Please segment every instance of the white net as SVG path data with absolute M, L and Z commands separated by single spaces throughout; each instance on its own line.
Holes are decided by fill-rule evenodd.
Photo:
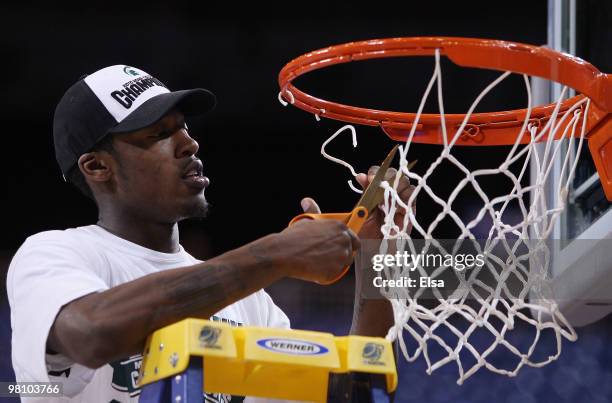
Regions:
M 567 202 L 569 185 L 577 164 L 576 154 L 580 153 L 586 130 L 586 118 L 590 102 L 586 97 L 561 113 L 561 103 L 567 91 L 563 89 L 550 118 L 544 125 L 531 117 L 533 106 L 529 78 L 523 75 L 529 105 L 522 126 L 516 133 L 516 139 L 502 163 L 491 168 L 470 170 L 456 155 L 458 139 L 468 133 L 470 117 L 483 98 L 512 73 L 504 72 L 476 97 L 458 128 L 449 130 L 445 119 L 439 51 L 435 51 L 434 72 L 422 97 L 412 128 L 400 150 L 400 164 L 394 183 L 383 182 L 385 224 L 380 228 L 386 240 L 380 247 L 379 254 L 451 255 L 471 244 L 472 249 L 485 257 L 483 265 L 460 270 L 446 264 L 425 267 L 423 259 L 408 265 L 386 266 L 380 274 L 387 280 L 428 277 L 433 280 L 452 277 L 455 285 L 450 293 L 444 293 L 436 288 L 384 287 L 380 290 L 393 306 L 395 325 L 389 330 L 387 338 L 398 343 L 404 357 L 411 362 L 423 355 L 428 374 L 450 363 L 456 363 L 459 385 L 482 367 L 499 374 L 514 376 L 524 366 L 541 367 L 559 358 L 563 338 L 573 341 L 577 339 L 576 333 L 560 312 L 548 284 L 551 260 L 549 238 Z M 443 140 L 439 154 L 422 176 L 408 169 L 408 156 L 422 111 L 434 87 L 437 91 L 438 109 Z M 462 177 L 447 196 L 439 195 L 429 183 L 436 172 L 448 170 L 449 164 L 460 171 Z M 475 216 L 467 221 L 453 208 L 458 195 L 468 190 Z M 460 233 L 451 245 L 439 241 L 433 234 L 443 221 L 452 223 Z M 493 176 L 510 184 L 501 196 L 489 196 L 480 181 Z M 431 202 L 426 207 L 419 201 L 419 209 L 439 208 L 440 212 L 425 222 L 416 215 L 415 201 L 426 196 Z M 356 175 L 350 164 L 328 155 L 324 150 L 328 142 L 349 128 L 356 147 L 355 127 L 348 125 L 339 130 L 324 143 L 321 152 L 327 158 L 348 168 Z M 407 201 L 399 197 L 397 189 L 401 174 L 408 176 L 415 188 Z M 495 355 L 499 352 L 515 357 L 510 366 L 496 364 Z M 519 340 L 511 334 L 519 327 L 532 329 L 529 333 L 521 332 Z M 403 223 L 393 222 L 397 212 L 405 213 Z M 519 213 L 519 218 L 505 214 L 511 207 Z M 537 349 L 544 343 L 548 343 L 543 356 Z M 292 93 L 286 91 L 290 103 L 294 102 Z M 528 144 L 520 144 L 526 136 Z M 286 104 L 279 93 L 280 103 Z
M 395 183 L 382 182 L 385 192 L 385 224 L 380 228 L 385 237 L 394 241 L 380 245 L 380 254 L 406 251 L 411 254 L 452 254 L 467 244 L 486 257 L 484 265 L 461 271 L 443 264 L 433 269 L 413 260 L 412 265 L 385 267 L 382 275 L 388 279 L 427 277 L 434 279 L 453 276 L 457 285 L 449 295 L 434 288 L 384 287 L 381 292 L 392 302 L 396 325 L 390 329 L 387 337 L 398 342 L 404 357 L 410 362 L 423 355 L 429 373 L 449 363 L 456 363 L 459 384 L 483 367 L 500 374 L 515 376 L 523 366 L 541 367 L 556 359 L 561 352 L 562 338 L 574 341 L 578 336 L 560 312 L 547 283 L 549 276 L 550 252 L 547 240 L 566 205 L 569 185 L 576 167 L 575 150 L 579 153 L 585 136 L 585 116 L 590 102 L 586 98 L 563 113 L 559 112 L 564 90 L 549 121 L 540 127 L 531 120 L 532 100 L 529 79 L 523 75 L 528 101 L 527 113 L 506 158 L 498 167 L 470 170 L 454 155 L 457 141 L 463 133 L 471 115 L 483 97 L 511 73 L 507 72 L 497 78 L 476 97 L 460 127 L 454 133 L 448 130 L 445 120 L 439 52 L 436 52 L 434 72 L 421 101 L 415 122 L 405 144 L 400 148 L 400 164 Z M 407 158 L 422 110 L 434 86 L 436 87 L 443 143 L 440 147 L 440 154 L 422 176 L 409 170 Z M 464 176 L 446 198 L 439 196 L 427 182 L 437 170 L 447 169 L 449 162 Z M 453 202 L 469 185 L 473 204 L 478 204 L 476 216 L 466 223 L 454 209 Z M 450 248 L 435 239 L 434 231 L 443 220 L 454 222 L 460 234 Z M 440 211 L 433 221 L 421 222 L 415 213 L 414 202 L 425 195 Z M 480 184 L 481 179 L 497 175 L 501 181 L 511 183 L 503 196 L 490 197 Z M 400 174 L 407 175 L 416 187 L 408 200 L 401 200 L 397 192 Z M 555 351 L 542 357 L 535 354 L 545 332 L 553 332 Z M 513 344 L 511 334 L 520 322 L 521 327 L 530 326 L 529 340 Z M 516 357 L 511 367 L 497 366 L 493 358 L 497 350 Z M 520 213 L 520 220 L 508 220 L 505 212 L 511 203 Z M 400 209 L 406 211 L 403 222 L 400 226 L 392 219 Z M 482 231 L 483 222 L 487 227 L 485 239 L 479 240 L 475 227 Z M 554 164 L 560 164 L 560 176 L 552 175 Z M 555 180 L 554 195 L 547 191 L 547 185 Z M 530 138 L 529 144 L 519 144 L 524 134 Z M 530 170 L 536 179 L 526 183 Z M 483 344 L 483 332 L 487 333 L 489 341 Z M 410 347 L 407 338 L 417 342 Z M 420 204 L 419 209 L 433 207 Z

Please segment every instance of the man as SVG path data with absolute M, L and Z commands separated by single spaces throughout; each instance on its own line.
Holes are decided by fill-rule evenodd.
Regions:
M 281 278 L 290 277 L 322 283 L 334 278 L 349 264 L 361 242 L 344 224 L 331 220 L 301 221 L 279 233 L 269 235 L 205 262 L 194 259 L 180 246 L 177 222 L 190 217 L 204 217 L 208 211 L 204 192 L 210 181 L 204 175 L 201 161 L 197 158 L 198 144 L 188 133 L 184 117 L 206 112 L 214 107 L 215 98 L 209 91 L 199 89 L 171 92 L 159 81 L 141 70 L 127 66 L 117 65 L 102 69 L 81 79 L 64 94 L 55 111 L 54 134 L 56 157 L 64 177 L 93 199 L 99 210 L 98 222 L 94 225 L 59 231 L 47 231 L 29 237 L 16 254 L 9 268 L 7 288 L 11 310 L 13 364 L 18 381 L 44 382 L 61 381 L 66 399 L 55 401 L 114 402 L 138 401 L 136 384 L 145 338 L 154 330 L 187 317 L 213 318 L 237 325 L 289 327 L 289 320 L 262 289 Z M 383 335 L 393 319 L 387 301 L 362 301 L 358 294 L 353 329 L 354 333 Z M 367 222 L 361 235 L 376 236 L 381 222 L 380 211 Z M 301 201 L 306 212 L 317 212 L 318 208 L 312 199 L 307 198 Z M 364 187 L 373 176 L 360 175 L 359 180 Z M 405 180 L 402 185 L 405 193 L 411 191 Z M 222 401 L 230 397 L 210 397 Z

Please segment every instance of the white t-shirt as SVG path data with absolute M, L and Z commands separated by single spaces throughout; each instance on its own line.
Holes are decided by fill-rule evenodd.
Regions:
M 200 262 L 181 248 L 177 253 L 164 253 L 148 249 L 118 237 L 95 225 L 60 231 L 47 231 L 29 237 L 17 252 L 10 265 L 7 280 L 7 289 L 11 312 L 12 340 L 12 360 L 17 382 L 62 382 L 65 398 L 44 398 L 45 402 L 114 402 L 137 402 L 139 391 L 135 387 L 142 356 L 129 357 L 93 370 L 73 362 L 65 356 L 46 354 L 46 343 L 50 329 L 62 306 L 89 293 L 99 292 L 155 272 L 193 265 Z M 225 321 L 234 325 L 246 325 L 285 328 L 290 326 L 289 319 L 274 303 L 266 291 L 260 290 L 218 312 L 212 319 Z M 213 401 L 230 401 L 222 396 L 216 396 Z M 261 400 L 247 398 L 246 401 Z

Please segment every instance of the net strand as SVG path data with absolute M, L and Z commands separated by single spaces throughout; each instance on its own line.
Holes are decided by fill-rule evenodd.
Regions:
M 330 155 L 326 152 L 326 146 L 333 140 L 341 134 L 348 130 L 351 134 L 352 138 L 352 144 L 353 148 L 357 148 L 357 141 L 356 130 L 353 125 L 345 125 L 339 129 L 331 136 L 326 140 L 322 143 L 320 154 L 325 158 L 329 160 L 345 167 L 350 171 L 352 176 L 355 177 L 358 175 L 357 173 L 351 164 L 341 159 L 334 157 Z M 349 179 L 348 182 L 349 187 L 355 192 L 360 194 L 364 192 L 353 185 L 352 180 Z

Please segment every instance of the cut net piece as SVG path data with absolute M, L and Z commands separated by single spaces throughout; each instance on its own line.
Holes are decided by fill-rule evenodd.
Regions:
M 417 254 L 451 253 L 467 243 L 486 256 L 485 265 L 462 271 L 443 266 L 433 269 L 418 263 L 412 268 L 386 268 L 381 273 L 385 279 L 412 278 L 420 275 L 435 279 L 452 273 L 458 285 L 451 295 L 443 295 L 435 289 L 430 290 L 433 296 L 424 297 L 422 289 L 382 289 L 392 305 L 396 322 L 386 337 L 397 342 L 404 357 L 411 362 L 423 355 L 430 373 L 452 362 L 456 365 L 459 385 L 481 368 L 514 377 L 523 366 L 541 367 L 555 360 L 561 352 L 563 338 L 573 341 L 577 339 L 575 331 L 562 315 L 547 285 L 549 278 L 550 252 L 547 242 L 555 223 L 566 206 L 568 190 L 577 162 L 571 155 L 577 141 L 579 155 L 585 135 L 585 120 L 590 101 L 586 98 L 559 115 L 559 107 L 565 94 L 564 90 L 549 121 L 542 128 L 530 123 L 532 101 L 528 76 L 523 76 L 527 92 L 528 108 L 522 127 L 516 134 L 516 139 L 503 163 L 496 167 L 471 171 L 453 153 L 455 144 L 481 99 L 511 73 L 504 73 L 482 91 L 474 101 L 461 125 L 454 131 L 446 126 L 444 110 L 439 52 L 436 51 L 434 72 L 421 101 L 410 133 L 404 146 L 400 148 L 400 166 L 394 183 L 383 182 L 385 223 L 380 229 L 386 239 L 393 239 L 396 250 Z M 435 84 L 443 138 L 439 155 L 422 176 L 408 169 L 408 154 L 424 105 Z M 464 175 L 449 196 L 444 198 L 437 195 L 427 181 L 443 162 L 454 164 Z M 481 206 L 469 222 L 464 222 L 453 205 L 459 193 L 469 186 L 472 190 L 473 201 Z M 450 219 L 460 231 L 456 246 L 450 249 L 437 242 L 433 234 L 440 222 Z M 441 212 L 430 222 L 420 222 L 413 209 L 413 202 L 425 193 Z M 479 181 L 495 174 L 511 185 L 504 195 L 490 198 Z M 415 188 L 408 201 L 399 199 L 397 187 L 401 173 L 408 176 Z M 555 352 L 542 358 L 535 358 L 540 343 L 544 343 L 543 332 L 553 332 Z M 547 194 L 545 185 L 553 180 L 551 171 L 556 160 L 561 163 L 561 176 L 553 197 Z M 519 326 L 531 327 L 530 339 L 521 341 L 521 347 L 509 342 L 510 335 Z M 510 367 L 502 367 L 494 362 L 495 353 L 500 351 L 515 358 Z M 519 220 L 508 221 L 506 211 L 512 203 L 520 214 Z M 488 227 L 486 239 L 480 241 L 474 231 L 485 223 Z M 402 209 L 405 213 L 403 224 L 398 226 L 392 219 Z M 489 336 L 485 345 L 472 339 L 484 333 Z M 525 185 L 530 166 L 537 179 Z M 405 337 L 415 339 L 418 347 L 409 349 Z M 525 133 L 531 138 L 529 144 L 521 145 L 520 141 Z M 382 243 L 379 253 L 387 253 L 388 243 Z M 436 357 L 429 353 L 432 345 L 436 345 Z M 421 237 L 418 242 L 410 235 Z M 420 204 L 419 209 L 428 208 Z

